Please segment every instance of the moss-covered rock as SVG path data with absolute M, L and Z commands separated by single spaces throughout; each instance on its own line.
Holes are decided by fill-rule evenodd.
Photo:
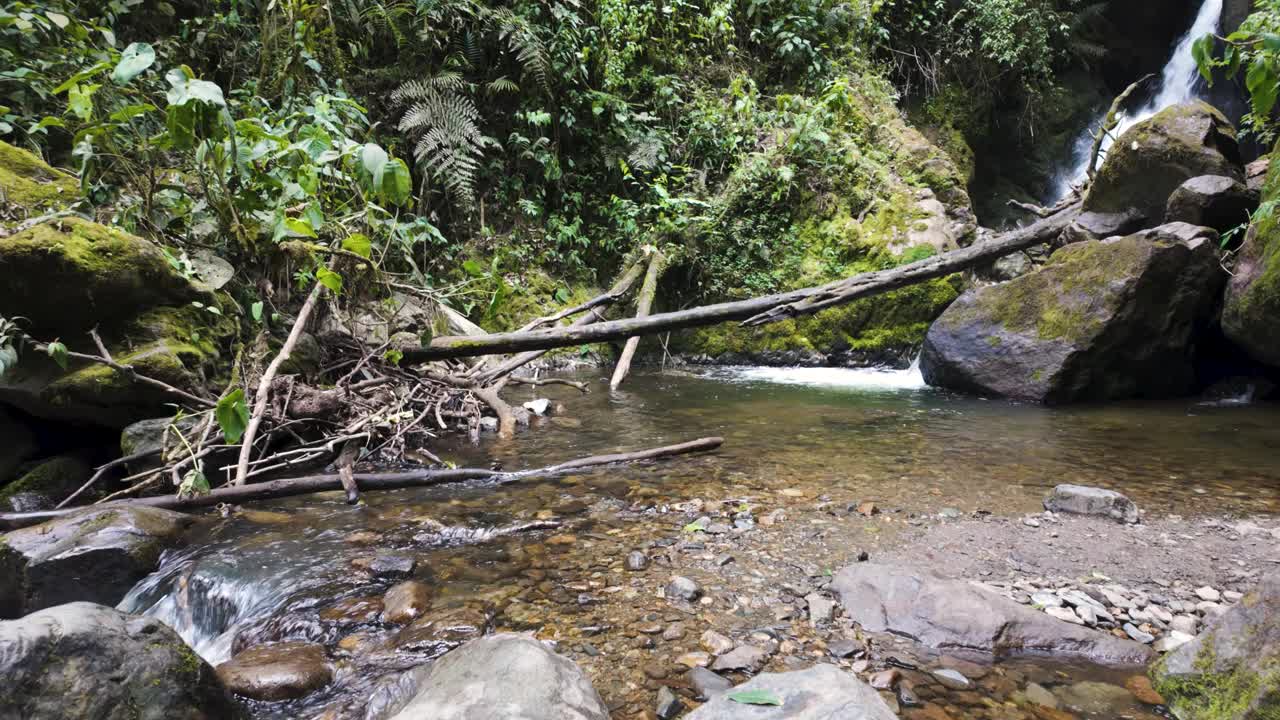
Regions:
M 1277 720 L 1280 716 L 1280 573 L 1271 573 L 1263 579 L 1259 586 L 1216 620 L 1195 639 L 1170 653 L 1151 669 L 1156 688 L 1179 716 L 1199 720 Z
M 64 455 L 45 460 L 30 469 L 18 480 L 0 488 L 0 510 L 14 512 L 29 512 L 52 508 L 81 486 L 92 475 L 92 467 L 82 458 L 75 455 Z
M 1280 206 L 1280 163 L 1272 163 L 1262 192 L 1263 210 L 1258 213 L 1238 254 L 1233 274 L 1228 284 L 1222 317 L 1223 330 L 1227 337 L 1255 359 L 1271 366 L 1280 367 Z
M 0 240 L 0 271 L 5 275 L 0 287 L 0 316 L 28 318 L 30 331 L 39 337 L 82 332 L 96 325 L 113 325 L 149 307 L 194 300 L 204 296 L 171 267 L 158 247 L 143 239 L 75 216 L 47 222 Z
M 160 389 L 137 382 L 126 375 L 101 364 L 74 361 L 65 371 L 43 356 L 34 353 L 24 357 L 18 368 L 0 379 L 0 399 L 36 416 L 63 421 L 76 421 L 121 428 L 134 421 L 170 412 L 174 397 Z M 204 307 L 189 305 L 150 308 L 121 328 L 107 332 L 106 343 L 116 362 L 134 367 L 136 372 L 187 390 L 199 388 L 224 375 L 227 361 L 220 352 L 238 331 L 238 323 L 226 313 L 215 314 Z M 95 352 L 84 338 L 80 350 Z M 78 341 L 66 340 L 76 350 Z
M 950 306 L 928 331 L 922 354 L 922 370 L 928 383 L 959 390 L 1051 403 L 1178 395 L 1190 391 L 1194 378 L 1192 364 L 1196 338 L 1209 320 L 1225 276 L 1219 265 L 1216 233 L 1210 229 L 1174 224 L 1122 238 L 1078 243 L 1059 249 L 1042 269 L 1005 283 L 971 290 Z
M 1134 209 L 1151 221 L 1158 222 L 1163 216 L 1168 198 L 1185 180 L 1202 175 L 1218 175 L 1244 181 L 1244 170 L 1234 128 L 1222 113 L 1201 100 L 1167 108 L 1123 133 L 1111 147 L 1085 200 L 1084 210 L 1100 213 L 1123 213 Z
M 84 601 L 51 607 L 18 620 L 0 622 L 0 647 L 7 649 L 0 657 L 0 672 L 11 688 L 0 694 L 0 717 L 30 720 L 62 720 L 66 718 L 93 718 L 97 720 L 208 720 L 215 717 L 233 720 L 240 715 L 212 668 L 183 643 L 178 634 L 155 618 L 132 615 Z
M 811 364 L 857 365 L 909 363 L 919 349 L 929 325 L 960 293 L 962 282 L 959 275 L 930 281 L 826 310 L 814 316 L 786 320 L 748 329 L 733 322 L 689 331 L 673 339 L 674 348 L 682 353 L 717 362 L 746 362 L 771 365 Z
M 31 153 L 0 141 L 0 218 L 10 214 L 22 217 L 36 216 L 46 211 L 63 208 L 79 199 L 79 190 L 76 178 L 69 174 L 53 168 Z
M 0 588 L 0 617 L 11 618 L 63 603 L 82 600 L 115 605 L 136 582 L 157 568 L 161 551 L 177 544 L 192 519 L 179 513 L 148 507 L 111 507 L 100 506 L 61 516 L 40 525 L 9 532 L 0 543 L 0 569 L 6 570 L 5 581 Z

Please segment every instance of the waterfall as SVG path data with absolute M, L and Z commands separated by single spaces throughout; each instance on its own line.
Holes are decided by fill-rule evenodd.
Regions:
M 1135 111 L 1122 113 L 1117 128 L 1104 140 L 1102 146 L 1104 153 L 1115 138 L 1134 125 L 1154 115 L 1164 108 L 1196 98 L 1200 87 L 1198 70 L 1192 55 L 1192 45 L 1199 38 L 1218 29 L 1224 0 L 1204 0 L 1189 30 L 1181 37 L 1163 70 L 1155 93 L 1145 105 Z M 1069 163 L 1055 178 L 1051 201 L 1057 201 L 1068 195 L 1072 186 L 1085 178 L 1093 142 L 1093 134 L 1105 118 L 1105 109 L 1074 143 Z

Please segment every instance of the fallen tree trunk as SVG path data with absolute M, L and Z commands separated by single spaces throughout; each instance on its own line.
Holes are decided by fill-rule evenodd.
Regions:
M 436 485 L 482 479 L 505 482 L 557 475 L 573 471 L 613 464 L 657 459 L 717 449 L 724 441 L 718 437 L 707 437 L 682 443 L 633 452 L 586 457 L 542 468 L 511 472 L 472 468 L 450 469 L 429 469 L 391 473 L 356 473 L 351 476 L 359 490 L 364 492 Z M 223 487 L 202 495 L 184 498 L 171 495 L 116 501 L 92 507 L 144 506 L 176 510 L 185 510 L 227 503 L 240 503 L 344 489 L 341 473 L 332 473 L 281 479 L 255 484 Z M 0 513 L 0 528 L 6 531 L 29 526 L 85 509 L 83 506 L 57 510 L 23 513 Z
M 635 317 L 639 319 L 649 316 L 656 293 L 657 283 L 661 273 L 664 259 L 660 252 L 653 250 L 645 277 L 637 298 L 636 313 Z M 632 336 L 627 340 L 616 365 L 615 370 L 611 378 L 610 389 L 615 391 L 626 378 L 629 372 L 632 360 L 638 348 L 640 336 Z
M 749 325 L 756 325 L 806 314 L 967 269 L 1032 246 L 1052 241 L 1080 214 L 1080 203 L 1075 203 L 1026 227 L 1004 233 L 966 248 L 952 251 L 898 267 L 866 273 L 824 285 L 750 299 L 716 304 L 636 318 L 523 332 L 499 333 L 476 337 L 438 337 L 425 348 L 402 348 L 404 361 L 414 363 L 451 358 L 526 351 L 544 351 L 552 348 L 603 342 L 737 320 Z

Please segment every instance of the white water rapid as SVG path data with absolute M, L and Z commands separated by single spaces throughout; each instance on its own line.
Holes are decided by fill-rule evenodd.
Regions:
M 1115 138 L 1134 125 L 1154 115 L 1164 108 L 1196 98 L 1201 85 L 1197 68 L 1192 55 L 1192 44 L 1199 38 L 1218 29 L 1224 0 L 1204 0 L 1189 30 L 1181 37 L 1163 70 L 1155 93 L 1147 103 L 1137 110 L 1122 114 L 1118 127 L 1103 143 L 1104 152 Z M 1105 117 L 1105 109 L 1080 136 L 1074 144 L 1068 165 L 1055 178 L 1051 202 L 1055 202 L 1067 196 L 1072 186 L 1085 178 L 1093 141 L 1093 135 Z

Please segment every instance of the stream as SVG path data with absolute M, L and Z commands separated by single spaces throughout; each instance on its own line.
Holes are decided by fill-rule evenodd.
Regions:
M 1270 515 L 1280 512 L 1279 410 L 1245 404 L 1199 405 L 1191 401 L 1055 409 L 959 396 L 925 387 L 916 370 L 718 368 L 641 372 L 612 395 L 599 381 L 606 371 L 583 372 L 577 378 L 593 381 L 589 395 L 560 386 L 511 390 L 512 402 L 547 396 L 567 409 L 507 442 L 489 438 L 476 448 L 456 437 L 444 437 L 432 450 L 461 466 L 501 463 L 507 469 L 535 467 L 574 457 L 660 445 L 707 435 L 722 435 L 726 441 L 719 453 L 498 487 L 482 483 L 366 494 L 362 506 L 349 507 L 338 492 L 255 504 L 228 518 L 213 517 L 200 526 L 188 549 L 167 554 L 159 570 L 135 587 L 120 608 L 154 615 L 175 628 L 205 658 L 216 665 L 246 645 L 282 638 L 323 642 L 337 660 L 337 679 L 330 687 L 296 702 L 249 705 L 254 718 L 373 717 L 405 693 L 400 673 L 449 649 L 448 642 L 387 631 L 367 605 L 395 581 L 379 575 L 372 560 L 393 552 L 417 561 L 410 574 L 434 587 L 432 610 L 467 626 L 536 630 L 589 669 L 606 662 L 593 679 L 606 699 L 624 708 L 651 708 L 652 692 L 625 677 L 641 673 L 629 658 L 648 656 L 629 641 L 637 624 L 653 619 L 653 589 L 668 577 L 659 571 L 645 583 L 621 571 L 621 558 L 637 547 L 665 547 L 695 515 L 679 512 L 682 504 L 728 500 L 764 511 L 775 496 L 865 498 L 906 518 L 930 516 L 944 509 L 1014 515 L 1038 511 L 1045 494 L 1060 481 L 1102 486 L 1126 493 L 1151 515 Z M 833 536 L 806 545 L 806 563 L 837 566 L 851 550 Z M 1085 678 L 1107 675 L 1101 668 L 1043 668 L 1028 669 Z M 504 529 L 539 520 L 558 520 L 561 528 L 504 534 Z M 1138 712 L 1128 705 L 1088 717 L 1113 717 Z

